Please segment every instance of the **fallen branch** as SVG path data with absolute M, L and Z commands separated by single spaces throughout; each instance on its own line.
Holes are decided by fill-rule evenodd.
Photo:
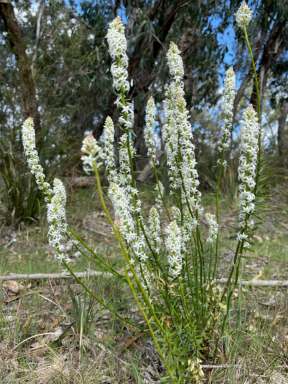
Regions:
M 220 365 L 212 364 L 203 364 L 205 365 L 201 365 L 202 369 L 222 369 L 235 368 L 239 368 L 240 366 L 241 365 L 229 364 L 218 364 Z
M 262 287 L 288 287 L 288 280 L 259 280 L 253 279 L 255 280 L 242 280 L 237 283 L 241 286 L 245 286 Z M 221 284 L 225 284 L 227 281 L 226 277 L 222 279 L 216 279 L 217 283 Z
M 0 276 L 0 281 L 19 280 L 39 280 L 62 279 L 73 279 L 73 276 L 68 272 L 61 272 L 57 273 L 47 273 L 25 274 L 12 274 Z M 114 276 L 111 274 L 106 272 L 98 271 L 88 271 L 84 272 L 75 272 L 75 275 L 80 278 L 87 278 L 100 276 L 103 277 L 109 277 Z
M 16 274 L 0 275 L 0 281 L 23 280 L 36 280 L 69 279 L 73 279 L 73 276 L 68 272 L 61 272 L 57 273 L 47 273 L 25 274 Z M 263 287 L 279 287 L 288 288 L 288 280 L 253 280 L 241 280 L 238 284 L 242 286 Z M 75 272 L 75 275 L 80 278 L 85 278 L 96 277 L 100 276 L 105 278 L 114 276 L 108 272 L 97 271 L 91 270 L 92 271 L 79 272 Z M 219 284 L 225 284 L 228 279 L 223 278 L 215 280 Z

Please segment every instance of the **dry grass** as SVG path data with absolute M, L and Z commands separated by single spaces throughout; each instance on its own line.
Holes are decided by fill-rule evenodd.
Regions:
M 5 384 L 28 383 L 32 384 L 129 383 L 154 383 L 159 382 L 160 363 L 142 329 L 138 330 L 123 326 L 108 313 L 102 310 L 94 302 L 92 314 L 88 319 L 89 325 L 84 333 L 80 336 L 79 320 L 81 316 L 80 309 L 87 311 L 84 295 L 79 287 L 71 282 L 70 291 L 67 282 L 19 282 L 19 290 L 13 293 L 6 285 L 1 291 L 0 344 L 0 382 Z M 288 383 L 288 336 L 287 315 L 288 305 L 286 289 L 264 288 L 245 288 L 235 296 L 234 330 L 227 337 L 218 364 L 230 364 L 224 369 L 206 370 L 207 383 L 220 384 L 238 384 Z M 287 207 L 278 193 L 278 203 L 274 193 L 272 209 L 265 216 L 262 230 L 255 238 L 254 252 L 245 260 L 244 277 L 251 278 L 287 279 L 288 230 Z M 1 274 L 9 272 L 45 272 L 59 270 L 47 245 L 46 236 L 46 228 L 43 220 L 39 225 L 24 227 L 16 231 L 3 227 L 3 235 L 0 241 Z M 89 243 L 96 243 L 97 250 L 112 258 L 117 257 L 117 251 L 109 230 L 104 221 L 95 196 L 89 189 L 72 194 L 68 214 L 69 220 L 86 239 Z M 96 289 L 104 294 L 107 299 L 111 299 L 116 310 L 127 314 L 130 309 L 130 297 L 128 292 L 113 280 L 104 281 L 97 277 L 94 282 Z M 225 215 L 225 224 L 227 232 L 227 244 L 231 241 L 228 234 L 234 223 L 233 219 L 236 208 L 231 205 Z M 84 304 L 76 312 L 70 292 Z M 87 262 L 75 262 L 75 269 L 87 268 Z M 131 312 L 130 316 L 142 327 L 141 319 L 137 317 L 137 313 Z M 223 261 L 223 272 L 230 257 L 227 253 Z

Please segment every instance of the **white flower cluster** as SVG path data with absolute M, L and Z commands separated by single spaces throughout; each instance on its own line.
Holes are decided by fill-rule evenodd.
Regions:
M 230 144 L 230 140 L 233 120 L 233 114 L 234 102 L 236 93 L 235 88 L 235 75 L 234 71 L 231 66 L 226 72 L 225 80 L 224 85 L 223 105 L 222 109 L 223 113 L 223 121 L 224 125 L 221 140 L 219 147 L 220 153 L 224 151 L 229 148 Z
M 81 151 L 84 154 L 80 157 L 83 163 L 83 168 L 86 173 L 91 173 L 93 169 L 93 164 L 95 161 L 99 165 L 101 162 L 101 149 L 98 144 L 96 140 L 92 134 L 88 134 L 83 140 L 82 144 Z
M 107 175 L 108 181 L 110 182 L 114 181 L 115 182 L 117 178 L 115 158 L 114 139 L 114 125 L 112 119 L 108 116 L 105 121 L 104 128 L 102 136 L 103 144 L 104 142 L 103 154 L 103 158 Z
M 64 259 L 69 262 L 69 259 L 66 254 L 69 246 L 72 247 L 73 243 L 69 245 L 66 239 L 67 228 L 65 207 L 66 203 L 66 193 L 64 185 L 59 179 L 55 178 L 53 184 L 53 188 L 51 188 L 50 184 L 45 181 L 45 177 L 42 166 L 40 165 L 39 156 L 36 147 L 34 125 L 32 117 L 25 120 L 22 129 L 22 139 L 27 162 L 31 172 L 35 177 L 38 187 L 43 194 L 47 205 L 47 218 L 49 227 L 48 230 L 48 239 L 49 243 L 56 251 L 56 258 L 60 261 Z
M 254 224 L 251 222 L 250 217 L 253 213 L 255 208 L 255 194 L 254 194 L 256 183 L 258 148 L 258 144 L 260 128 L 257 115 L 252 105 L 249 105 L 244 112 L 241 131 L 240 158 L 239 163 L 238 174 L 240 185 L 239 184 L 240 197 L 239 195 L 240 203 L 240 222 L 241 234 L 243 235 L 246 228 Z
M 207 243 L 213 243 L 217 238 L 219 228 L 215 215 L 210 213 L 206 213 L 205 218 L 207 222 L 208 226 L 208 232 Z
M 156 150 L 155 139 L 155 135 L 154 131 L 155 127 L 155 105 L 154 98 L 150 97 L 147 103 L 146 112 L 146 125 L 144 131 L 144 136 L 145 142 L 147 149 L 147 153 L 151 160 L 152 160 L 152 164 L 157 164 Z
M 171 77 L 175 79 L 177 81 L 182 81 L 184 76 L 184 68 L 182 59 L 180 55 L 180 51 L 175 43 L 171 42 L 170 45 L 167 55 L 169 70 Z
M 116 219 L 117 218 L 120 231 L 126 241 L 128 245 L 132 250 L 136 260 L 141 262 L 145 262 L 147 260 L 147 256 L 145 248 L 145 242 L 143 236 L 137 234 L 135 223 L 131 210 L 130 199 L 126 192 L 126 190 L 115 183 L 111 183 L 109 190 L 109 194 L 114 210 Z
M 39 156 L 36 147 L 34 124 L 33 119 L 30 117 L 24 121 L 22 128 L 22 140 L 25 154 L 29 168 L 31 172 L 35 177 L 36 182 L 39 189 L 44 195 L 46 202 L 51 194 L 51 188 L 48 182 L 45 181 L 45 177 L 44 173 L 43 168 L 40 163 Z
M 243 0 L 235 16 L 236 18 L 236 22 L 239 28 L 244 29 L 248 26 L 252 18 L 252 12 L 245 0 Z
M 57 252 L 56 257 L 60 260 L 67 259 L 65 254 L 66 234 L 67 231 L 66 214 L 65 208 L 66 204 L 66 193 L 65 188 L 63 184 L 59 179 L 55 178 L 53 184 L 52 196 L 50 201 L 47 205 L 47 218 L 49 226 L 48 233 L 48 237 L 49 243 Z
M 107 37 L 110 55 L 112 59 L 111 72 L 113 79 L 113 85 L 117 95 L 116 105 L 121 111 L 119 122 L 126 132 L 132 129 L 134 120 L 133 106 L 127 100 L 127 95 L 130 88 L 128 78 L 128 59 L 126 51 L 127 49 L 127 42 L 125 36 L 125 28 L 121 21 L 120 17 L 116 17 L 109 25 Z
M 132 138 L 132 131 L 134 120 L 133 106 L 127 99 L 129 89 L 128 72 L 128 58 L 126 52 L 127 48 L 127 44 L 125 36 L 125 29 L 119 17 L 117 17 L 110 23 L 107 35 L 109 50 L 112 60 L 111 72 L 113 79 L 113 83 L 117 96 L 116 104 L 120 111 L 119 122 L 124 132 L 120 138 L 119 149 L 119 176 L 118 181 L 122 187 L 128 188 L 126 192 L 133 192 L 131 166 L 135 153 Z M 113 182 L 117 182 L 116 178 Z M 134 198 L 133 201 L 137 201 Z
M 166 93 L 165 110 L 166 120 L 163 135 L 167 157 L 168 170 L 171 188 L 173 190 L 182 189 L 183 204 L 189 204 L 193 213 L 197 215 L 201 210 L 201 194 L 198 189 L 199 183 L 198 173 L 196 169 L 195 149 L 191 139 L 193 139 L 191 125 L 189 121 L 189 116 L 184 95 L 183 74 L 184 74 L 182 61 L 178 47 L 172 42 L 167 55 L 169 70 L 172 79 Z
M 109 25 L 107 34 L 107 38 L 109 49 L 109 53 L 113 61 L 111 67 L 111 71 L 113 78 L 113 85 L 117 92 L 128 92 L 129 90 L 128 73 L 127 69 L 128 65 L 128 58 L 126 53 L 127 47 L 127 42 L 125 36 L 125 29 L 121 21 L 120 17 L 116 17 Z
M 188 207 L 185 207 L 183 214 L 183 218 L 182 233 L 183 244 L 185 244 L 189 241 L 190 241 L 194 230 L 195 230 L 199 223 L 197 218 L 195 217 L 191 217 Z
M 119 182 L 122 187 L 126 187 L 127 189 L 131 191 L 132 180 L 133 180 L 132 176 L 129 152 L 130 150 L 130 155 L 132 159 L 134 156 L 135 150 L 130 140 L 128 142 L 128 135 L 129 134 L 125 133 L 121 136 L 119 144 L 119 161 L 120 165 L 119 176 Z M 129 149 L 128 151 L 128 147 L 129 145 Z
M 166 234 L 165 243 L 168 257 L 169 273 L 172 278 L 177 278 L 180 274 L 182 270 L 183 256 L 181 230 L 174 219 L 168 226 L 166 230 Z
M 164 141 L 165 145 L 165 149 L 167 157 L 167 161 L 169 181 L 172 192 L 181 188 L 181 178 L 179 175 L 178 165 L 177 161 L 179 157 L 178 150 L 178 133 L 176 128 L 176 124 L 174 116 L 174 105 L 173 98 L 171 94 L 172 87 L 170 85 L 166 93 L 166 98 L 164 102 L 165 118 L 166 120 L 162 134 Z
M 125 100 L 124 95 L 120 95 L 122 96 L 120 97 L 122 101 L 120 103 L 119 98 L 119 96 L 116 102 L 118 108 L 119 107 L 121 111 L 121 114 L 119 118 L 119 122 L 126 132 L 127 132 L 133 128 L 134 120 L 134 113 L 132 104 Z

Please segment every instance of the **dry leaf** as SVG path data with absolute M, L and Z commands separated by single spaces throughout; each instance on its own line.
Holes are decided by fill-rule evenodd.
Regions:
M 20 292 L 24 290 L 24 286 L 17 282 L 18 281 L 11 280 L 9 281 L 5 281 L 3 284 L 3 288 L 5 288 L 9 294 L 10 293 L 11 293 L 16 295 L 20 293 Z

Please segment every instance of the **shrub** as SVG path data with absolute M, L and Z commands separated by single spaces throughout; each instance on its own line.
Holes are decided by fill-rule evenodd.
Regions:
M 9 225 L 18 225 L 20 221 L 34 221 L 38 215 L 40 206 L 39 203 L 39 192 L 31 174 L 27 170 L 23 161 L 23 156 L 17 147 L 17 143 L 12 144 L 7 137 L 2 136 L 0 144 L 0 151 L 1 157 L 0 164 L 0 206 L 1 214 L 5 217 L 5 222 Z M 1 183 L 1 179 L 2 177 L 3 183 Z
M 235 76 L 231 67 L 226 74 L 223 108 L 223 132 L 219 148 L 219 159 L 216 165 L 217 184 L 215 195 L 215 214 L 203 210 L 191 128 L 185 100 L 183 81 L 184 72 L 182 60 L 177 45 L 171 42 L 167 55 L 170 78 L 166 91 L 165 108 L 165 124 L 162 131 L 165 146 L 169 188 L 164 190 L 159 173 L 154 131 L 155 127 L 155 103 L 151 97 L 147 103 L 145 139 L 156 182 L 155 189 L 155 201 L 147 216 L 143 212 L 135 177 L 135 151 L 133 145 L 133 105 L 127 96 L 129 92 L 127 46 L 123 25 L 118 17 L 110 24 L 107 36 L 112 63 L 111 68 L 122 135 L 118 144 L 114 143 L 114 126 L 110 116 L 106 119 L 103 136 L 98 143 L 92 135 L 84 137 L 82 149 L 84 170 L 95 173 L 98 195 L 107 219 L 112 227 L 124 261 L 124 271 L 118 272 L 108 262 L 97 255 L 67 227 L 65 215 L 66 190 L 60 180 L 55 178 L 53 188 L 47 183 L 35 149 L 35 139 L 33 135 L 33 122 L 30 118 L 23 126 L 23 140 L 28 162 L 39 186 L 46 198 L 48 207 L 49 241 L 56 251 L 57 256 L 71 272 L 67 243 L 67 234 L 77 240 L 74 245 L 83 253 L 89 253 L 104 271 L 109 271 L 128 285 L 138 307 L 144 318 L 155 347 L 166 370 L 166 376 L 162 378 L 163 382 L 183 383 L 200 382 L 204 377 L 201 362 L 213 357 L 227 324 L 233 293 L 239 278 L 242 255 L 250 247 L 254 226 L 254 216 L 260 170 L 260 153 L 261 133 L 257 113 L 250 104 L 245 110 L 241 124 L 240 160 L 238 169 L 239 189 L 239 227 L 235 239 L 235 252 L 225 286 L 221 290 L 217 284 L 219 252 L 221 241 L 220 186 L 225 170 L 229 165 L 227 154 L 232 123 L 235 92 Z M 242 3 L 236 17 L 237 22 L 249 43 L 246 29 L 252 15 L 246 4 Z M 114 218 L 108 209 L 99 174 L 103 166 L 109 183 L 108 195 L 114 210 Z M 108 304 L 94 292 L 90 292 L 103 306 Z

